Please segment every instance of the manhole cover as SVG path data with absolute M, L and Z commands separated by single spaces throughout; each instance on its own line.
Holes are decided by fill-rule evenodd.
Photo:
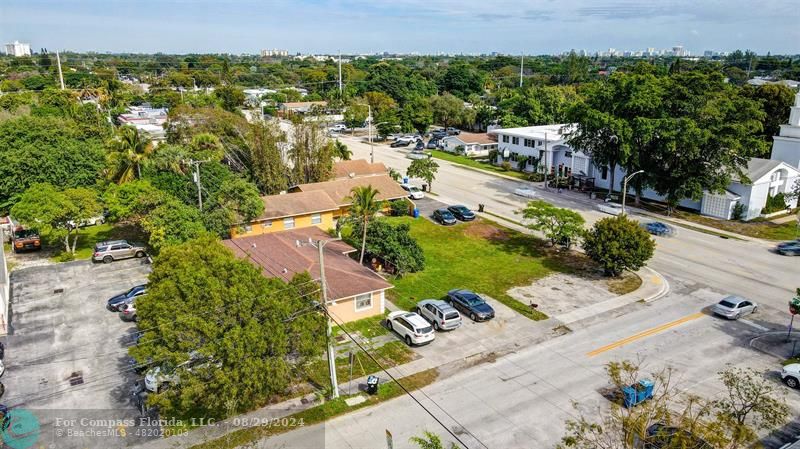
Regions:
M 64 292 L 64 288 L 57 288 L 55 289 L 54 289 L 53 293 L 56 294 L 62 293 Z
M 68 380 L 71 386 L 74 386 L 83 384 L 84 382 L 83 376 L 81 371 L 77 371 L 72 373 L 71 374 L 68 378 Z

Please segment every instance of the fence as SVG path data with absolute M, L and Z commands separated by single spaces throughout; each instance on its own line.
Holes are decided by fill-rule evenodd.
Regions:
M 9 296 L 10 292 L 10 286 L 6 259 L 5 250 L 5 245 L 0 253 L 0 335 L 6 335 L 8 327 L 8 312 L 10 300 Z M 4 246 L 3 230 L 0 228 L 0 241 Z

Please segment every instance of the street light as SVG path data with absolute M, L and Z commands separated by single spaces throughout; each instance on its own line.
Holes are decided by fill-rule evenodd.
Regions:
M 642 173 L 644 173 L 644 170 L 639 170 L 625 177 L 623 182 L 622 201 L 622 209 L 621 214 L 625 216 L 625 204 L 627 193 L 627 184 L 631 178 L 632 179 L 635 175 Z

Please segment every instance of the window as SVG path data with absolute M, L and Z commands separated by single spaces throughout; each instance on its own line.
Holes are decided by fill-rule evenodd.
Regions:
M 294 228 L 294 217 L 289 217 L 284 219 L 283 221 L 284 229 L 290 229 Z
M 538 147 L 539 146 L 543 145 L 544 142 L 542 141 L 538 141 L 537 145 L 538 143 Z
M 602 167 L 601 178 L 603 180 L 607 180 L 608 176 L 608 168 L 609 167 L 606 166 Z
M 266 221 L 262 223 L 262 228 L 268 228 L 272 227 L 272 221 Z
M 509 142 L 509 136 L 505 135 L 503 135 L 502 138 L 502 142 L 507 143 Z
M 248 233 L 251 232 L 252 232 L 252 226 L 249 224 L 244 226 L 244 231 Z
M 519 138 L 517 137 L 512 137 L 512 141 L 511 143 L 515 145 L 518 145 L 519 143 Z
M 564 156 L 566 158 L 571 158 L 572 156 L 572 152 L 570 151 L 565 151 Z
M 368 294 L 359 295 L 355 297 L 355 311 L 361 311 L 367 309 L 372 309 L 372 297 L 371 293 L 366 293 Z
M 313 214 L 311 217 L 311 223 L 314 224 L 319 224 L 322 222 L 321 215 L 321 214 L 317 213 L 319 214 Z

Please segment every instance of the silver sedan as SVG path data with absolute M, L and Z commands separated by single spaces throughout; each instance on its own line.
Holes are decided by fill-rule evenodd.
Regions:
M 747 299 L 737 296 L 732 295 L 724 298 L 712 307 L 712 311 L 717 315 L 730 319 L 736 320 L 745 315 L 755 313 L 758 307 L 756 303 Z

